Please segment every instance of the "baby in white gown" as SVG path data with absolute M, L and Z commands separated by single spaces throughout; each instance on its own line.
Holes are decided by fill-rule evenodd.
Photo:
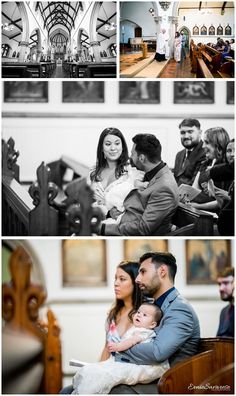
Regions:
M 113 207 L 116 207 L 119 212 L 123 212 L 124 208 L 123 204 L 125 199 L 129 192 L 136 188 L 140 189 L 144 189 L 148 186 L 148 182 L 143 182 L 144 172 L 136 169 L 135 167 L 127 166 L 127 171 L 117 179 L 111 183 L 104 189 L 101 182 L 88 182 L 90 185 L 94 192 L 94 197 L 96 201 L 94 206 L 99 206 L 102 210 L 105 216 Z M 123 213 L 116 219 L 110 218 L 103 221 L 103 223 L 119 223 Z
M 108 394 L 114 386 L 121 384 L 133 385 L 137 383 L 148 383 L 162 376 L 169 368 L 168 360 L 154 365 L 141 365 L 130 363 L 122 363 L 115 361 L 115 356 L 113 354 L 108 360 L 89 364 L 79 369 L 73 379 L 73 394 Z M 140 342 L 148 342 L 154 338 L 156 334 L 153 329 L 159 324 L 162 314 L 160 309 L 156 304 L 143 303 L 133 317 L 133 326 L 125 333 L 120 342 L 108 342 L 108 350 L 112 353 L 118 353 L 130 348 Z

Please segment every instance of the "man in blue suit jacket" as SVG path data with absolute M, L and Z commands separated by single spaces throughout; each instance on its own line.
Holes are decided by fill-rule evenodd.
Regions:
M 175 257 L 169 253 L 158 253 L 146 253 L 140 259 L 140 265 L 139 274 L 136 280 L 141 290 L 146 294 L 153 297 L 155 303 L 163 310 L 163 317 L 159 326 L 155 329 L 156 333 L 156 337 L 149 343 L 143 344 L 139 344 L 126 351 L 116 355 L 116 360 L 122 362 L 127 362 L 139 364 L 155 364 L 168 359 L 171 366 L 184 359 L 197 353 L 200 336 L 199 322 L 196 314 L 191 305 L 180 294 L 174 286 L 174 280 L 177 268 Z M 144 394 L 157 393 L 157 382 L 149 384 L 140 384 L 133 386 L 121 385 L 114 388 L 110 393 L 139 393 Z
M 217 336 L 226 337 L 234 337 L 234 295 L 233 297 L 234 289 L 234 267 L 227 267 L 219 273 L 217 279 L 218 284 L 221 298 L 223 301 L 227 301 L 230 303 L 222 309 L 220 316 L 220 320 L 219 327 L 217 332 Z
M 170 253 L 146 253 L 140 259 L 140 269 L 136 281 L 143 293 L 153 297 L 155 303 L 160 307 L 163 312 L 163 317 L 159 325 L 155 330 L 156 336 L 150 343 L 138 344 L 127 351 L 116 354 L 116 360 L 120 362 L 129 362 L 139 364 L 156 364 L 168 359 L 171 366 L 184 359 L 197 353 L 200 336 L 199 322 L 196 314 L 191 305 L 180 294 L 174 286 L 174 282 L 177 266 L 175 257 Z M 138 384 L 134 386 L 120 385 L 113 388 L 110 393 L 115 394 L 131 394 L 135 393 L 142 394 L 153 394 L 157 393 L 157 381 L 147 384 Z M 66 394 L 71 393 L 73 389 L 72 386 L 68 386 L 59 393 Z

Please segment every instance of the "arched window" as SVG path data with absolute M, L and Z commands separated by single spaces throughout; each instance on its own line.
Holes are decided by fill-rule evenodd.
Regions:
M 231 28 L 228 23 L 227 26 L 225 28 L 225 35 L 231 35 L 231 31 L 233 30 Z
M 111 55 L 111 56 L 115 57 L 117 53 L 117 48 L 116 43 L 115 45 L 114 43 L 110 45 L 109 48 Z
M 201 35 L 207 35 L 207 29 L 205 25 L 204 24 L 201 28 Z
M 221 23 L 217 28 L 217 35 L 223 35 L 223 26 L 222 28 Z
M 211 26 L 209 28 L 209 35 L 215 35 L 215 28 L 211 23 Z
M 193 35 L 199 35 L 199 29 L 197 25 L 196 24 L 193 28 Z
M 8 57 L 10 49 L 10 46 L 7 44 L 2 44 L 2 57 Z

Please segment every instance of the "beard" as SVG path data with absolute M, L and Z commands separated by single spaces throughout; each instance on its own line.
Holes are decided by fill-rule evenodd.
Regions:
M 221 294 L 221 300 L 224 301 L 232 302 L 233 301 L 233 297 L 232 294 L 221 293 L 220 296 Z

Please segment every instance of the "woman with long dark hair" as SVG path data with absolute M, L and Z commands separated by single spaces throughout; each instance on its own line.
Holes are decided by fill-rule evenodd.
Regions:
M 142 300 L 142 294 L 138 285 L 135 281 L 139 270 L 139 263 L 130 261 L 123 261 L 117 266 L 114 283 L 114 290 L 116 297 L 115 301 L 108 314 L 106 324 L 106 343 L 100 359 L 102 361 L 107 359 L 110 355 L 107 348 L 107 342 L 110 340 L 122 337 L 125 332 L 132 326 L 132 317 L 141 304 Z
M 91 170 L 88 182 L 91 186 L 94 192 L 95 205 L 101 208 L 106 217 L 109 211 L 110 218 L 117 219 L 124 209 L 123 204 L 125 198 L 134 187 L 145 187 L 145 182 L 139 185 L 138 181 L 143 180 L 144 173 L 128 165 L 129 158 L 127 145 L 124 137 L 120 130 L 116 128 L 107 128 L 101 133 L 97 148 L 97 158 L 95 167 Z

